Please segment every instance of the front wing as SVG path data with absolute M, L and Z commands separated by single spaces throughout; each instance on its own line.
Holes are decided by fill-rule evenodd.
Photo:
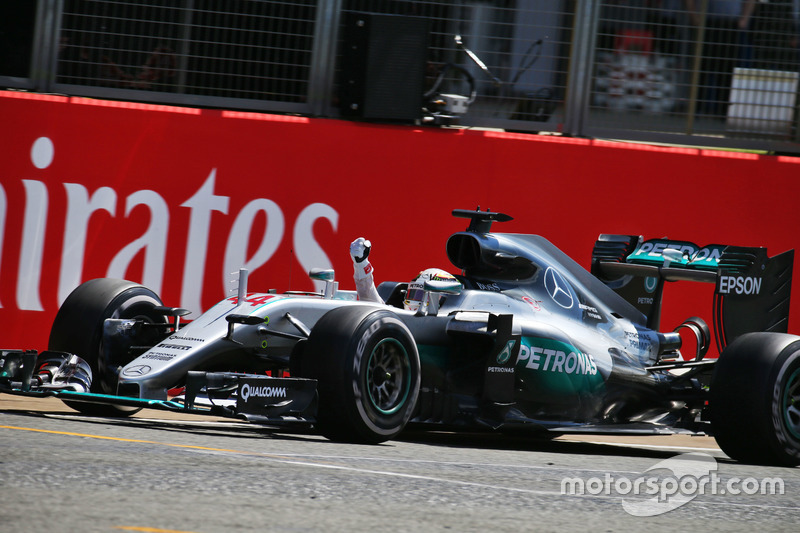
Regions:
M 188 372 L 183 392 L 167 400 L 157 400 L 84 392 L 83 383 L 74 379 L 44 380 L 34 373 L 42 360 L 52 360 L 55 352 L 42 352 L 14 350 L 0 350 L 0 393 L 32 397 L 56 397 L 64 401 L 103 404 L 242 419 L 267 425 L 310 424 L 315 422 L 317 403 L 316 394 L 317 380 L 310 379 L 224 372 Z M 62 354 L 66 363 L 74 356 Z

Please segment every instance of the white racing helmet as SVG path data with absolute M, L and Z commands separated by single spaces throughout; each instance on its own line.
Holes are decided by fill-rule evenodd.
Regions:
M 457 279 L 449 273 L 441 269 L 434 268 L 430 268 L 420 272 L 408 285 L 404 302 L 405 309 L 416 312 L 424 302 L 425 294 L 424 285 L 425 281 L 440 281 L 457 282 Z M 441 298 L 441 294 L 435 296 Z

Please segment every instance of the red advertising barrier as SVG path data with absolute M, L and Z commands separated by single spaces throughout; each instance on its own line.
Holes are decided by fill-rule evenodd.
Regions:
M 452 270 L 443 249 L 448 235 L 464 229 L 467 221 L 450 216 L 452 208 L 486 208 L 511 214 L 516 220 L 494 227 L 499 231 L 542 234 L 587 268 L 598 233 L 621 233 L 689 240 L 701 245 L 717 243 L 768 247 L 771 256 L 798 246 L 796 206 L 800 198 L 799 159 L 694 149 L 666 148 L 568 138 L 457 129 L 430 129 L 259 114 L 145 105 L 0 91 L 0 147 L 0 347 L 45 349 L 50 325 L 61 301 L 81 282 L 96 277 L 121 277 L 143 283 L 160 294 L 166 305 L 185 307 L 196 313 L 228 295 L 232 273 L 243 267 L 250 269 L 250 290 L 314 289 L 306 273 L 311 267 L 334 267 L 343 288 L 353 288 L 348 244 L 359 235 L 372 239 L 376 280 L 408 280 L 419 270 L 434 266 Z M 667 288 L 663 329 L 671 329 L 687 316 L 699 315 L 711 322 L 711 285 Z M 793 315 L 789 331 L 800 332 L 800 321 Z

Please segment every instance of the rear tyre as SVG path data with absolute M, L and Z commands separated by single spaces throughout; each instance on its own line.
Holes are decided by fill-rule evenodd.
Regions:
M 378 443 L 391 439 L 402 430 L 410 418 L 418 395 L 420 383 L 420 363 L 415 341 L 405 325 L 393 312 L 362 306 L 336 308 L 323 316 L 314 327 L 302 354 L 301 373 L 318 381 L 319 406 L 317 420 L 317 429 L 330 440 L 365 443 Z
M 710 415 L 714 436 L 723 451 L 732 458 L 746 463 L 792 466 L 800 465 L 800 337 L 786 334 L 760 332 L 741 335 L 723 351 L 715 365 L 710 387 Z
M 70 294 L 59 309 L 51 329 L 48 345 L 49 350 L 67 352 L 77 355 L 89 363 L 92 371 L 91 393 L 115 394 L 119 368 L 132 359 L 126 354 L 114 354 L 114 361 L 104 361 L 102 346 L 104 321 L 109 318 L 120 319 L 142 319 L 150 323 L 167 322 L 166 317 L 153 312 L 153 308 L 162 304 L 158 295 L 145 287 L 129 281 L 107 278 L 101 278 L 84 282 Z M 70 401 L 64 401 L 68 406 L 85 414 L 97 416 L 129 416 L 140 410 L 130 407 Z

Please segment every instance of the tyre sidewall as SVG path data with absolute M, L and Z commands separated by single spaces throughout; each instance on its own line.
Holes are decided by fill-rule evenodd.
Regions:
M 105 312 L 99 328 L 97 365 L 100 376 L 101 387 L 106 394 L 115 394 L 118 380 L 118 371 L 133 359 L 127 354 L 108 352 L 103 349 L 103 322 L 107 319 L 144 319 L 150 322 L 165 322 L 166 318 L 161 315 L 153 315 L 152 311 L 153 307 L 163 305 L 157 295 L 145 287 L 141 286 L 136 286 L 122 292 L 110 303 Z M 143 343 L 148 346 L 148 341 Z
M 379 311 L 367 316 L 357 329 L 352 341 L 351 348 L 353 355 L 351 368 L 348 373 L 353 400 L 352 404 L 358 415 L 370 432 L 388 438 L 394 436 L 405 426 L 411 415 L 418 394 L 420 381 L 419 360 L 415 343 L 405 324 L 395 315 L 389 312 Z M 369 362 L 376 347 L 388 338 L 402 345 L 406 355 L 403 400 L 391 413 L 382 412 L 374 403 L 369 391 L 368 380 Z
M 784 420 L 782 400 L 789 379 L 800 366 L 800 337 L 780 333 L 757 332 L 741 335 L 722 352 L 712 375 L 710 397 L 711 420 L 713 433 L 722 450 L 734 459 L 748 463 L 765 464 L 796 465 L 800 463 L 800 442 L 791 433 Z
M 391 439 L 401 431 L 411 416 L 419 392 L 420 376 L 419 356 L 411 333 L 402 321 L 390 310 L 366 305 L 344 305 L 328 312 L 317 321 L 306 344 L 293 355 L 295 368 L 302 372 L 301 376 L 317 380 L 319 404 L 315 426 L 321 434 L 334 441 L 353 442 L 375 444 Z M 387 413 L 376 408 L 369 396 L 367 373 L 370 355 L 381 340 L 390 339 L 401 344 L 408 359 L 409 388 L 405 400 Z
M 109 278 L 98 278 L 84 283 L 71 292 L 60 308 L 54 320 L 48 342 L 48 350 L 72 353 L 84 359 L 90 366 L 92 373 L 91 393 L 116 394 L 117 368 L 124 363 L 125 356 L 116 353 L 108 363 L 103 358 L 103 332 L 105 320 L 109 318 L 134 318 L 138 316 L 146 316 L 151 319 L 166 322 L 166 317 L 153 315 L 151 311 L 153 307 L 162 305 L 158 295 L 145 287 L 129 281 Z M 85 414 L 97 416 L 130 416 L 140 409 L 131 407 L 64 400 L 65 404 Z
M 774 436 L 773 445 L 780 456 L 787 456 L 794 459 L 791 463 L 796 464 L 800 463 L 800 439 L 792 433 L 786 422 L 783 404 L 783 397 L 790 379 L 800 367 L 800 346 L 793 345 L 786 348 L 776 360 L 769 382 L 772 388 L 770 421 Z
M 156 317 L 147 311 L 162 304 L 157 294 L 143 286 L 128 281 L 104 278 L 87 281 L 72 292 L 59 309 L 51 330 L 48 345 L 49 350 L 62 351 L 75 354 L 87 361 L 93 371 L 92 392 L 108 394 L 114 394 L 116 386 L 116 369 L 128 362 L 118 356 L 109 361 L 104 360 L 102 348 L 104 321 L 110 318 L 127 318 L 146 317 L 152 320 L 166 321 L 166 317 Z

